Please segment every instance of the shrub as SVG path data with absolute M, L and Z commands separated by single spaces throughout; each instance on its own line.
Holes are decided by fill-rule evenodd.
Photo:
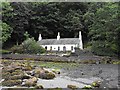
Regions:
M 23 53 L 24 51 L 22 46 L 20 45 L 16 45 L 12 47 L 11 50 L 13 53 Z
M 11 51 L 13 51 L 13 53 L 21 53 L 32 54 L 36 54 L 40 53 L 38 54 L 46 52 L 45 51 L 45 49 L 40 46 L 33 38 L 28 38 L 28 39 L 24 41 L 21 45 L 15 46 L 12 48 L 11 47 Z
M 104 56 L 115 56 L 114 50 L 112 49 L 111 45 L 107 44 L 106 42 L 100 41 L 94 41 L 92 44 L 91 50 L 94 54 Z
M 22 45 L 24 49 L 24 52 L 27 53 L 31 54 L 44 53 L 45 51 L 45 49 L 40 46 L 33 38 L 29 38 L 23 42 Z

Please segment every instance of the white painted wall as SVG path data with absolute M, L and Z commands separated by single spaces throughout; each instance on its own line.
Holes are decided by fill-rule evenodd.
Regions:
M 81 31 L 79 31 L 79 42 L 80 40 L 79 44 L 79 48 L 83 50 L 83 45 L 82 38 Z
M 44 48 L 47 47 L 47 51 L 50 51 L 52 46 L 52 51 L 58 51 L 58 46 L 59 48 L 60 46 L 60 50 L 59 51 L 63 51 L 63 47 L 65 46 L 66 47 L 66 51 L 71 51 L 71 48 L 73 45 L 73 49 L 72 52 L 75 52 L 75 49 L 74 48 L 79 46 L 75 45 L 77 44 L 69 44 L 71 45 L 67 44 L 69 45 L 40 45 Z

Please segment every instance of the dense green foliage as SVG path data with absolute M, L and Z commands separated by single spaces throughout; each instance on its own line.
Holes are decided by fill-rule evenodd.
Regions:
M 13 30 L 11 34 L 11 38 L 8 40 L 4 46 L 7 46 L 9 43 L 14 45 L 15 43 L 21 44 L 28 36 L 30 37 L 34 37 L 36 41 L 38 38 L 39 33 L 41 33 L 43 38 L 56 38 L 57 32 L 61 32 L 61 37 L 65 38 L 68 37 L 78 37 L 78 31 L 82 31 L 84 46 L 89 47 L 87 46 L 91 47 L 92 52 L 98 55 L 106 55 L 113 56 L 119 54 L 120 50 L 119 49 L 119 39 L 118 35 L 120 32 L 119 11 L 120 13 L 119 3 L 107 2 L 95 2 L 91 3 L 83 2 L 71 2 L 66 3 L 64 2 L 28 2 L 12 2 L 7 4 L 3 3 L 3 7 L 4 6 L 2 11 L 3 19 L 2 21 L 12 28 L 13 28 Z M 6 33 L 6 36 L 10 36 L 10 33 Z M 9 37 L 8 37 L 4 40 L 6 41 Z
M 97 9 L 97 10 L 94 14 L 93 22 L 90 26 L 89 30 L 89 34 L 87 35 L 89 35 L 91 40 L 90 40 L 92 44 L 92 50 L 95 54 L 102 55 L 109 55 L 111 56 L 118 53 L 119 51 L 118 52 L 119 48 L 118 50 L 118 45 L 117 41 L 118 43 L 117 37 L 118 39 L 118 32 L 120 29 L 119 30 L 120 26 L 120 23 L 118 19 L 118 11 L 119 11 L 118 7 L 119 7 L 118 3 L 106 3 L 102 5 L 101 6 L 101 7 Z
M 12 30 L 10 26 L 8 24 L 0 22 L 0 26 L 2 26 L 2 29 L 0 29 L 1 31 L 0 32 L 2 32 L 2 38 L 1 36 L 0 41 L 1 39 L 3 43 L 7 41 L 9 39 L 7 38 L 11 38 L 10 37 Z
M 45 51 L 45 49 L 40 46 L 33 38 L 29 38 L 22 43 L 23 50 L 24 48 L 24 53 L 35 54 L 40 53 L 44 53 Z
M 2 32 L 2 34 L 0 38 L 0 42 L 1 40 L 3 44 L 5 42 L 11 37 L 12 30 L 11 26 L 8 24 L 6 24 L 8 23 L 0 20 L 0 32 Z M 11 15 L 13 14 L 8 12 L 12 11 L 12 6 L 11 8 L 10 3 L 0 3 L 0 8 L 1 6 L 3 10 L 0 11 L 0 15 L 1 13 L 3 17 L 6 16 L 13 16 Z

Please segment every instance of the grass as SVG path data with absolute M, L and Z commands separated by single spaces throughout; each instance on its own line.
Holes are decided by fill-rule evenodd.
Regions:
M 66 68 L 72 68 L 77 67 L 81 64 L 77 63 L 73 63 L 69 62 L 70 63 L 64 62 L 65 63 L 61 62 L 51 62 L 37 61 L 21 61 L 27 64 L 30 64 L 31 66 L 35 66 L 47 68 L 52 68 L 56 70 Z M 6 59 L 1 61 L 4 63 L 8 63 L 8 64 L 14 61 L 12 60 L 8 60 Z M 22 62 L 17 60 L 13 62 L 19 63 L 17 62 Z
M 0 49 L 0 54 L 10 54 L 11 52 L 11 51 Z
M 67 63 L 53 62 L 44 62 L 40 61 L 42 62 L 32 63 L 35 64 L 38 66 L 44 67 L 47 68 L 53 68 L 57 70 L 58 69 L 67 68 L 65 67 L 70 68 L 71 68 L 79 66 L 79 64 L 75 63 Z

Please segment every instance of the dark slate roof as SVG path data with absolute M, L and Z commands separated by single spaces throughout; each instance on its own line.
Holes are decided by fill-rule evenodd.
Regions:
M 37 41 L 42 45 L 59 45 L 57 44 L 61 45 L 64 44 L 62 45 L 67 44 L 79 44 L 79 38 L 63 38 L 59 40 L 55 39 L 42 39 L 41 41 Z

